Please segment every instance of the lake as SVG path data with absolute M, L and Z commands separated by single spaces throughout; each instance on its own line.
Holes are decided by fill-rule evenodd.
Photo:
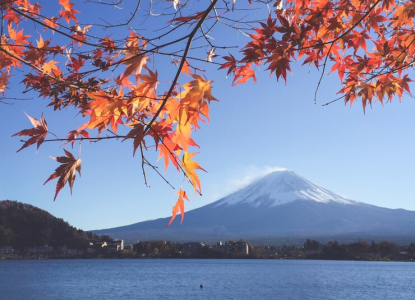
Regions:
M 395 262 L 318 261 L 314 260 L 244 260 L 214 259 L 210 260 L 192 259 L 164 259 L 106 260 L 97 259 L 93 260 L 0 260 L 0 299 L 127 299 L 297 299 L 371 299 L 415 299 L 415 263 Z M 200 284 L 205 285 L 202 290 Z

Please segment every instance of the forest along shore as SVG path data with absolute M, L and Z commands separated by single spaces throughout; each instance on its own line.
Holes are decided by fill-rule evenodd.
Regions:
M 102 235 L 99 242 L 91 242 L 77 249 L 71 249 L 64 245 L 54 247 L 46 245 L 20 249 L 9 246 L 0 246 L 0 259 L 38 259 L 95 258 L 200 258 L 213 258 L 281 259 L 306 259 L 339 260 L 386 261 L 415 261 L 415 244 L 401 245 L 388 241 L 374 242 L 359 241 L 347 244 L 341 244 L 336 241 L 331 241 L 325 244 L 309 239 L 301 246 L 256 246 L 243 240 L 235 241 L 219 242 L 214 245 L 208 245 L 201 242 L 177 243 L 165 241 L 141 241 L 135 244 L 125 245 L 123 240 L 114 240 Z

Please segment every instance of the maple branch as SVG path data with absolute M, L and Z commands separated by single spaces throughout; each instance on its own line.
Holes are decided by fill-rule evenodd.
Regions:
M 61 138 L 53 139 L 46 139 L 42 142 L 50 142 L 63 141 L 70 142 L 75 141 L 92 140 L 96 142 L 101 141 L 99 140 L 116 139 L 125 138 L 126 136 L 117 135 L 115 136 L 100 137 L 94 138 L 87 138 L 83 137 L 70 139 L 59 139 Z M 158 171 L 157 167 L 151 164 L 145 157 L 143 151 L 142 146 L 140 143 L 140 148 L 142 159 L 142 166 L 143 174 L 146 186 L 149 187 L 148 182 L 146 177 L 146 173 L 144 168 L 144 164 L 146 164 L 152 168 L 172 189 L 176 188 Z M 151 128 L 152 132 L 156 134 L 159 138 L 161 142 L 165 145 L 166 149 L 172 154 L 172 158 L 173 157 L 176 159 L 175 157 L 164 143 L 163 139 Z M 180 162 L 176 160 L 178 164 L 178 165 L 187 179 L 188 179 L 188 175 L 186 173 L 180 166 Z M 190 183 L 193 185 L 192 181 Z M 22 142 L 24 142 L 23 139 Z
M 181 162 L 173 152 L 169 149 L 165 143 L 163 138 L 151 127 L 149 127 L 152 133 L 156 135 L 157 137 L 161 142 L 170 154 L 171 156 L 175 161 L 177 165 L 177 166 L 183 173 L 186 178 L 189 179 L 189 178 L 186 172 L 181 166 Z M 174 189 L 175 189 L 161 174 L 158 170 L 155 169 L 158 167 L 156 167 L 151 164 L 146 160 L 149 166 L 151 166 L 167 183 Z M 140 120 L 133 118 L 135 121 L 139 122 L 143 125 L 145 125 L 145 123 Z M 193 187 L 194 186 L 192 182 L 190 181 Z M 157 149 L 157 145 L 156 143 L 156 147 Z
M 321 83 L 323 78 L 324 74 L 328 59 L 330 53 L 333 46 L 333 43 L 332 43 L 326 55 L 325 60 L 323 65 L 323 69 L 321 73 L 321 75 L 316 88 L 314 98 L 314 104 L 318 103 L 317 102 L 317 94 Z
M 8 8 L 25 17 L 34 22 L 46 27 L 47 28 L 58 33 L 71 39 L 81 43 L 87 45 L 97 48 L 101 48 L 102 46 L 101 44 L 97 44 L 89 42 L 85 40 L 80 39 L 75 36 L 73 36 L 47 24 L 32 17 L 13 7 L 5 6 Z M 42 15 L 38 14 L 34 12 L 31 12 L 33 15 L 44 18 L 53 23 L 58 25 L 58 26 L 66 29 L 67 30 L 72 31 L 72 29 L 59 23 L 54 20 Z M 86 36 L 100 40 L 102 38 L 86 34 L 84 35 Z M 123 47 L 114 47 L 111 49 L 118 50 L 125 50 L 125 48 Z
M 170 34 L 178 29 L 182 26 L 186 25 L 189 21 L 186 21 L 179 24 L 173 28 L 166 32 L 156 37 L 149 39 L 145 40 L 148 42 L 151 42 L 155 40 L 159 40 L 164 37 Z M 157 32 L 156 30 L 155 32 Z
M 302 48 L 298 48 L 302 50 L 303 49 L 312 48 L 329 44 L 332 44 L 336 42 L 348 34 L 362 22 L 369 14 L 381 1 L 382 0 L 377 0 L 370 8 L 355 24 L 342 34 L 333 40 L 329 42 L 321 43 L 316 44 L 312 46 Z M 293 50 L 295 49 L 294 47 Z
M 184 164 L 183 160 L 178 159 L 176 155 L 169 149 L 165 143 L 163 138 L 151 127 L 149 127 L 149 131 L 150 129 L 158 138 L 170 154 L 171 156 L 175 161 L 179 170 L 180 169 L 183 173 L 185 178 L 187 178 L 191 185 L 196 188 L 192 181 L 190 181 L 190 179 L 186 171 L 182 168 L 181 163 L 183 162 Z M 156 168 L 158 168 L 151 164 L 146 160 L 148 165 L 152 167 L 158 174 L 160 176 L 174 189 L 175 189 L 162 175 Z M 135 118 L 132 118 L 136 121 L 139 122 L 143 125 L 146 125 L 142 121 Z M 196 189 L 196 190 L 202 197 L 202 194 Z M 157 149 L 157 145 L 156 143 L 156 147 Z
M 146 175 L 145 166 L 145 160 L 146 160 L 143 152 L 143 148 L 141 142 L 140 144 L 140 149 L 142 160 L 142 161 L 141 165 L 144 179 L 146 187 L 151 187 L 148 184 Z
M 114 25 L 104 26 L 107 28 L 120 27 L 129 25 L 130 23 L 135 17 L 139 9 L 141 2 L 141 0 L 138 0 L 137 5 L 129 20 L 126 23 Z M 123 1 L 119 2 L 120 3 Z
M 5 97 L 0 97 L 0 102 L 1 104 L 10 105 L 14 105 L 14 103 L 7 102 L 8 100 L 11 101 L 9 100 L 18 101 L 29 101 L 34 99 L 32 98 L 21 98 Z
M 118 3 L 107 3 L 100 1 L 102 0 L 94 1 L 90 0 L 86 0 L 86 2 L 88 2 L 96 4 L 104 5 L 113 6 L 115 7 L 119 5 L 125 1 L 123 0 L 119 0 Z
M 70 142 L 75 141 L 92 140 L 96 142 L 103 140 L 112 139 L 117 139 L 124 138 L 127 136 L 121 135 L 117 135 L 113 136 L 102 137 L 92 138 L 87 138 L 83 137 L 70 139 L 59 139 L 61 138 L 53 139 L 46 139 L 42 142 L 48 142 L 65 141 L 69 143 Z M 149 187 L 144 166 L 144 164 L 146 164 L 152 168 L 172 189 L 175 189 L 175 187 L 158 171 L 156 166 L 152 165 L 145 157 L 143 151 L 142 146 L 140 143 L 140 148 L 142 159 L 142 166 L 143 174 L 146 186 Z M 175 155 L 173 155 L 164 143 L 163 139 L 151 128 L 152 132 L 156 134 L 159 138 L 161 142 L 165 145 L 166 149 L 170 152 L 175 159 L 176 159 Z M 180 162 L 176 160 L 179 166 L 186 178 L 188 178 L 187 174 L 186 173 L 180 166 Z M 20 141 L 24 142 L 23 140 Z M 193 186 L 192 182 L 191 183 Z
M 196 33 L 202 25 L 205 20 L 214 7 L 218 0 L 213 0 L 211 4 L 205 12 L 195 27 L 190 34 L 178 69 L 169 90 L 159 108 L 156 113 L 151 120 L 146 126 L 144 130 L 144 134 L 146 133 L 160 114 L 171 95 L 180 75 L 188 54 L 193 38 Z
M 157 167 L 153 165 L 145 158 L 144 159 L 146 164 L 153 168 L 153 169 L 167 184 L 173 189 L 174 189 L 176 188 L 172 185 L 170 183 L 157 169 Z
M 1 30 L 0 35 L 1 33 L 0 37 L 0 43 L 2 42 L 2 38 L 1 37 L 3 37 L 4 31 L 4 10 L 2 10 L 2 17 L 1 26 Z
M 390 70 L 389 72 L 383 73 L 382 73 L 386 68 L 390 66 L 395 62 L 397 61 L 400 56 L 406 52 L 415 41 L 415 37 L 408 46 L 404 48 L 398 56 L 397 56 L 391 61 L 383 67 L 380 71 L 373 75 L 369 78 L 368 77 L 368 81 L 372 80 L 372 79 L 377 77 L 378 76 L 382 74 L 392 73 L 399 69 L 401 68 L 399 68 Z
M 55 31 L 62 35 L 67 37 L 78 42 L 91 46 L 99 48 L 103 46 L 102 45 L 91 43 L 84 40 L 79 39 L 76 37 L 66 33 L 43 22 L 36 19 L 31 16 L 24 13 L 12 7 L 6 6 L 10 9 L 34 22 L 46 27 L 53 31 Z M 48 20 L 57 24 L 58 23 L 48 18 Z M 59 24 L 59 26 L 63 26 Z
M 223 64 L 215 62 L 211 61 L 207 61 L 204 59 L 194 57 L 190 56 L 187 56 L 187 59 L 191 60 L 200 61 L 205 63 L 217 65 L 221 66 Z M 169 53 L 157 52 L 158 55 L 162 55 L 176 57 L 182 58 L 182 55 L 175 54 L 173 53 Z M 235 48 L 233 47 L 228 47 L 231 48 Z
M 324 104 L 322 104 L 322 106 L 326 106 L 333 103 L 338 101 L 346 97 L 346 95 L 342 95 L 344 96 L 339 97 Z
M 44 142 L 50 142 L 65 141 L 69 142 L 76 141 L 81 141 L 85 140 L 98 141 L 110 139 L 117 139 L 124 138 L 127 136 L 121 135 L 118 135 L 114 136 L 99 137 L 93 138 L 94 137 L 87 138 L 83 137 L 77 138 L 65 139 L 60 138 L 52 139 L 45 139 Z
M 181 41 L 189 37 L 190 35 L 190 34 L 159 46 L 155 46 L 154 48 L 147 50 L 145 50 L 137 54 L 127 58 L 125 58 L 111 64 L 108 64 L 108 67 L 117 66 L 118 66 L 123 63 L 126 62 L 136 59 L 136 58 L 144 55 L 150 53 L 156 53 L 157 50 L 167 46 L 172 45 Z M 97 69 L 90 70 L 79 74 L 83 76 L 102 70 L 102 68 L 95 68 Z M 124 47 L 123 50 L 127 50 Z
M 58 82 L 73 88 L 80 89 L 82 88 L 79 86 L 68 83 L 65 81 L 61 80 L 58 78 L 52 75 L 45 73 L 44 72 L 42 69 L 19 57 L 10 52 L 5 49 L 0 45 L 0 51 L 13 58 L 34 69 L 35 69 L 50 78 Z

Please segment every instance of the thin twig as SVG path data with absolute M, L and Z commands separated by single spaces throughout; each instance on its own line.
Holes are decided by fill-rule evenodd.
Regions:
M 143 150 L 142 144 L 140 144 L 140 149 L 142 160 L 141 166 L 142 168 L 143 175 L 146 187 L 151 187 L 148 185 L 147 178 L 145 168 L 145 162 L 146 160 L 144 155 Z
M 173 189 L 175 189 L 175 187 L 171 185 L 167 179 L 159 172 L 155 166 L 148 162 L 148 160 L 144 158 L 146 164 L 153 168 L 154 171 Z

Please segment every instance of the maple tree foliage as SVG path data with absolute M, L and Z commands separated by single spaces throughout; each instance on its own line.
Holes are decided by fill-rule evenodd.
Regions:
M 322 74 L 316 88 L 316 98 L 323 75 L 337 73 L 341 86 L 339 99 L 351 105 L 359 98 L 364 109 L 373 102 L 391 101 L 396 95 L 400 101 L 404 93 L 410 93 L 411 75 L 415 62 L 414 0 L 309 0 L 231 1 L 188 1 L 170 0 L 155 2 L 112 0 L 91 1 L 47 0 L 37 2 L 30 0 L 0 0 L 2 15 L 0 55 L 0 102 L 13 101 L 7 95 L 11 77 L 18 77 L 28 90 L 49 101 L 46 105 L 56 110 L 72 108 L 84 118 L 83 125 L 70 128 L 65 138 L 53 137 L 42 114 L 40 121 L 27 115 L 34 128 L 22 130 L 14 135 L 29 137 L 18 151 L 34 144 L 39 148 L 44 141 L 55 141 L 72 145 L 87 140 L 96 142 L 105 140 L 132 141 L 132 156 L 140 154 L 145 183 L 147 184 L 146 169 L 154 170 L 164 178 L 152 162 L 145 157 L 145 150 L 155 149 L 166 170 L 170 165 L 183 175 L 196 194 L 201 194 L 201 185 L 197 171 L 205 170 L 194 160 L 198 146 L 192 135 L 205 122 L 209 122 L 209 105 L 217 100 L 213 95 L 214 82 L 209 79 L 209 68 L 223 69 L 226 76 L 233 76 L 233 85 L 257 80 L 256 74 L 262 66 L 278 80 L 288 81 L 293 63 L 313 66 Z M 71 152 L 65 150 L 65 156 L 53 158 L 61 164 L 45 182 L 58 178 L 55 197 L 67 182 L 72 190 L 77 170 L 80 174 L 81 158 L 76 159 Z M 123 6 L 131 11 L 116 23 L 99 18 L 93 22 L 89 21 L 95 11 L 110 10 L 107 15 Z M 184 199 L 189 200 L 182 186 L 169 225 L 178 213 L 184 216 Z M 221 37 L 218 30 L 242 34 L 238 40 Z

